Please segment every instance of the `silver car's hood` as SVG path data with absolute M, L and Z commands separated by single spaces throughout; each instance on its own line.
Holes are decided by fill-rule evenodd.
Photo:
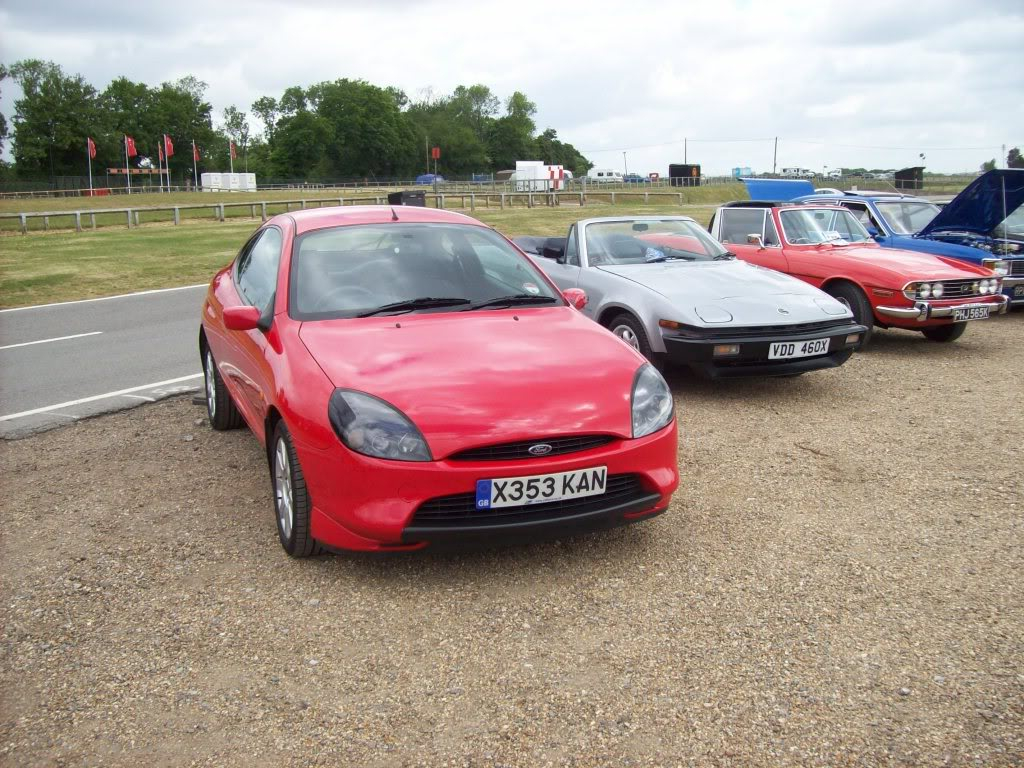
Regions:
M 798 279 L 773 270 L 758 267 L 738 260 L 711 262 L 694 262 L 672 261 L 662 263 L 600 266 L 601 270 L 638 284 L 661 295 L 677 313 L 675 320 L 698 325 L 782 325 L 824 321 L 853 317 L 848 308 L 818 289 Z

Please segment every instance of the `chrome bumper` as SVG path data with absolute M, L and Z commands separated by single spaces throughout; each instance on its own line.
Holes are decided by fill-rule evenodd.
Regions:
M 1002 277 L 1001 280 L 1003 287 L 1012 287 L 1020 285 L 1024 285 L 1024 276 L 1014 276 L 1012 277 L 1008 276 L 1006 277 Z
M 892 307 L 880 306 L 875 309 L 879 315 L 890 318 L 904 320 L 913 320 L 924 322 L 930 319 L 952 317 L 955 310 L 981 308 L 987 307 L 990 311 L 990 315 L 1005 314 L 1009 300 L 1005 295 L 997 295 L 995 302 L 989 301 L 981 303 L 977 303 L 941 306 L 936 306 L 926 301 L 917 301 L 914 307 Z

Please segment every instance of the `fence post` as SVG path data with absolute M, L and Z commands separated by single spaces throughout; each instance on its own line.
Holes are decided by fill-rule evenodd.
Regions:
M 49 229 L 49 216 L 44 216 L 43 219 L 44 227 L 44 231 L 48 231 Z
M 225 219 L 225 207 L 223 203 L 219 204 L 219 221 L 224 223 Z
M 306 208 L 306 201 L 307 200 L 303 199 L 300 202 L 300 208 L 303 210 L 307 209 Z
M 683 195 L 682 193 L 678 193 L 678 195 L 679 205 L 682 206 L 683 204 Z
M 649 201 L 649 192 L 645 190 L 644 195 L 644 204 L 647 205 Z
M 255 219 L 256 215 L 255 210 L 255 204 L 252 204 L 250 207 L 251 214 L 251 218 Z
M 21 231 L 22 235 L 27 234 L 27 219 L 26 214 L 22 213 L 20 216 L 20 221 Z
M 91 226 L 94 231 L 96 228 L 96 219 L 95 214 L 90 214 Z
M 505 205 L 505 196 L 506 198 L 505 192 L 501 192 L 500 195 L 500 209 L 504 211 Z
M 581 208 L 585 207 L 585 197 L 583 192 L 579 192 L 579 205 Z
M 134 223 L 137 228 L 140 224 L 140 218 L 139 211 L 136 210 L 134 213 Z
M 180 211 L 179 207 L 175 206 L 173 210 L 173 222 L 175 226 L 180 225 Z
M 129 208 L 126 212 L 127 216 L 127 225 L 130 230 L 132 227 L 132 212 Z
M 611 193 L 611 205 L 614 206 L 615 204 L 615 193 L 613 190 Z
M 266 202 L 261 202 L 261 218 L 264 223 L 267 219 Z

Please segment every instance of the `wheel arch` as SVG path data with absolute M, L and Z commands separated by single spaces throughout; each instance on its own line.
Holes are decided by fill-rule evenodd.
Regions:
M 277 423 L 283 419 L 281 414 L 275 405 L 269 405 L 264 421 L 264 445 L 268 466 L 272 470 L 273 436 Z

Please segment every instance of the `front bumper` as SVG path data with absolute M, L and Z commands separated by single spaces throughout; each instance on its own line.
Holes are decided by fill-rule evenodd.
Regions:
M 951 318 L 955 310 L 988 308 L 991 315 L 1002 314 L 1006 312 L 1009 301 L 1007 296 L 1003 295 L 991 296 L 988 300 L 968 303 L 948 304 L 937 304 L 927 301 L 918 301 L 911 307 L 898 307 L 880 306 L 875 309 L 876 313 L 884 318 L 899 320 L 906 322 L 924 322 L 935 319 Z
M 554 456 L 519 460 L 485 461 L 438 460 L 430 462 L 402 462 L 382 460 L 356 454 L 339 444 L 322 451 L 296 441 L 296 448 L 313 505 L 312 532 L 315 539 L 331 550 L 388 551 L 418 549 L 436 544 L 506 544 L 528 539 L 567 535 L 634 522 L 665 511 L 678 484 L 677 421 L 656 433 L 640 439 L 618 439 L 596 448 Z M 471 508 L 477 480 L 545 474 L 589 468 L 606 465 L 609 477 L 631 477 L 629 491 L 589 497 L 592 503 L 557 507 L 544 505 L 502 508 L 510 513 L 501 515 L 476 514 L 457 505 L 449 518 L 436 512 L 468 496 Z M 420 513 L 429 507 L 433 514 Z
M 738 329 L 716 329 L 716 335 L 697 338 L 668 332 L 663 334 L 668 362 L 688 366 L 703 375 L 713 379 L 758 376 L 785 376 L 840 366 L 860 347 L 867 327 L 851 323 L 795 333 L 779 330 L 751 336 Z M 829 339 L 828 353 L 815 356 L 772 360 L 768 357 L 772 344 L 783 342 L 795 343 L 820 339 Z M 739 344 L 739 353 L 731 356 L 715 356 L 715 346 Z M 857 342 L 847 344 L 846 339 L 852 333 L 860 336 Z

